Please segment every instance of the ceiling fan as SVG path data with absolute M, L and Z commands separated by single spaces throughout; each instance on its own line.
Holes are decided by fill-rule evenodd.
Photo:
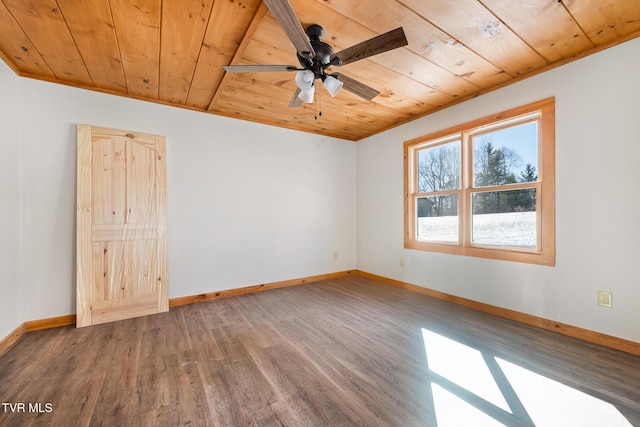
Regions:
M 335 53 L 332 47 L 321 40 L 325 30 L 319 25 L 315 24 L 308 27 L 306 33 L 288 0 L 263 0 L 282 28 L 296 49 L 298 60 L 302 68 L 291 65 L 230 65 L 222 67 L 229 73 L 264 72 L 297 72 L 295 79 L 297 87 L 288 108 L 298 107 L 305 103 L 312 103 L 314 99 L 315 85 L 315 80 L 321 80 L 333 98 L 343 88 L 367 100 L 371 100 L 381 92 L 341 73 L 327 73 L 326 70 L 331 66 L 341 66 L 407 45 L 408 43 L 402 27 L 398 28 Z

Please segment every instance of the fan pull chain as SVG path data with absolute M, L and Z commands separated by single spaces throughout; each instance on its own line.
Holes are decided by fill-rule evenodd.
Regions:
M 319 112 L 317 112 L 317 108 L 316 107 L 316 112 L 314 118 L 316 120 L 318 120 L 318 116 L 322 116 L 322 94 L 321 96 L 322 91 L 320 90 L 319 89 L 318 94 L 317 101 L 314 106 L 317 107 L 319 103 Z

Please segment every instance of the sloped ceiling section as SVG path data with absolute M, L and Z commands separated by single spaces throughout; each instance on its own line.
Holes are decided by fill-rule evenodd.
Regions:
M 335 52 L 396 28 L 403 26 L 409 45 L 333 69 L 381 92 L 371 102 L 344 90 L 334 98 L 319 84 L 314 103 L 295 108 L 287 108 L 296 89 L 293 72 L 226 74 L 222 67 L 231 64 L 298 64 L 294 47 L 262 0 L 0 0 L 0 56 L 18 75 L 293 129 L 352 140 L 358 140 L 480 94 L 640 35 L 640 0 L 523 0 L 509 3 L 502 0 L 295 0 L 289 1 L 304 28 L 316 22 L 325 28 L 323 40 L 333 46 Z

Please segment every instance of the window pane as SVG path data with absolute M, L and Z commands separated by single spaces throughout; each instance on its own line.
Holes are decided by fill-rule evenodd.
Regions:
M 448 195 L 417 198 L 417 240 L 431 242 L 438 242 L 459 243 L 458 195 Z
M 536 189 L 523 189 L 518 190 L 476 193 L 472 194 L 472 243 L 478 245 L 490 245 L 525 248 L 537 248 Z
M 529 123 L 498 130 L 494 132 L 473 136 L 472 139 L 474 170 L 474 186 L 479 187 L 509 184 L 509 183 L 537 181 L 538 161 L 538 125 L 535 121 Z
M 439 145 L 435 147 L 423 149 L 418 152 L 418 193 L 460 189 L 460 141 L 455 141 L 450 143 Z

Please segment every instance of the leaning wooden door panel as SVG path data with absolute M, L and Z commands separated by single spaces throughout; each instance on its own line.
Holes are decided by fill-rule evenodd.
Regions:
M 161 312 L 168 310 L 168 283 L 166 247 L 166 178 L 165 137 L 78 125 L 78 195 L 77 218 L 77 326 L 85 326 Z

